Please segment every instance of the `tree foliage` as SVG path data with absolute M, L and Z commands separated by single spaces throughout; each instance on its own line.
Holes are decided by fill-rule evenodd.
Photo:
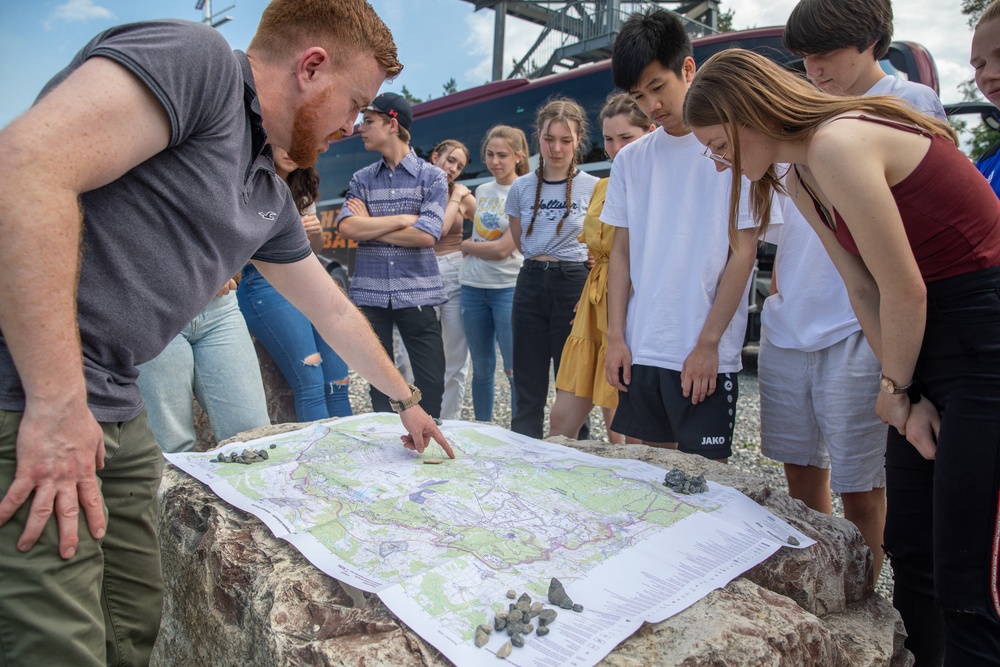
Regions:
M 969 16 L 968 23 L 970 28 L 974 28 L 980 16 L 989 4 L 991 0 L 962 0 L 962 14 Z
M 718 18 L 717 25 L 719 32 L 729 32 L 734 30 L 733 24 L 734 16 L 734 9 L 730 9 L 726 11 L 720 11 Z

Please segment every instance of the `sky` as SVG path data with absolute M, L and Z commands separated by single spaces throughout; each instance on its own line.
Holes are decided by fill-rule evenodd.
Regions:
M 203 14 L 195 9 L 195 0 L 0 0 L 0 128 L 28 109 L 46 81 L 63 68 L 76 52 L 97 33 L 116 24 L 158 18 L 203 19 Z M 492 71 L 493 10 L 474 11 L 474 4 L 460 0 L 369 0 L 394 34 L 404 68 L 401 75 L 382 89 L 399 93 L 404 86 L 418 98 L 441 97 L 444 83 L 454 78 L 459 91 L 488 82 Z M 972 34 L 960 9 L 960 0 L 895 0 L 895 39 L 923 43 L 935 58 L 941 82 L 941 99 L 945 103 L 962 101 L 957 85 L 970 77 L 969 52 Z M 234 0 L 213 0 L 216 14 L 234 19 L 218 28 L 234 48 L 246 49 L 268 0 L 238 0 L 235 8 L 222 13 Z M 782 25 L 798 0 L 725 0 L 721 8 L 734 10 L 735 29 Z M 509 71 L 512 58 L 524 54 L 536 38 L 537 29 L 516 19 L 507 20 L 504 71 Z

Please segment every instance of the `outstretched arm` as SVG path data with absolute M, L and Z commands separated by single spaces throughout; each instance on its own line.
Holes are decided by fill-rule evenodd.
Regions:
M 409 387 L 381 346 L 369 323 L 332 280 L 314 255 L 310 255 L 302 260 L 289 264 L 255 263 L 263 276 L 314 324 L 317 330 L 347 363 L 378 389 L 394 400 L 401 401 L 412 396 Z M 431 418 L 417 404 L 399 414 L 408 435 L 402 437 L 405 447 L 422 452 L 432 439 L 438 442 L 450 458 L 454 458 L 453 450 Z
M 147 87 L 125 68 L 108 59 L 97 57 L 88 60 L 0 135 L 0 263 L 0 325 L 25 393 L 26 404 L 17 439 L 17 467 L 14 481 L 0 503 L 0 524 L 6 523 L 33 493 L 30 513 L 17 547 L 25 552 L 35 544 L 53 512 L 59 527 L 59 548 L 62 558 L 72 558 L 77 546 L 78 518 L 81 506 L 92 536 L 100 540 L 105 531 L 102 500 L 94 469 L 104 466 L 103 432 L 88 407 L 76 313 L 76 295 L 81 247 L 82 219 L 78 198 L 82 193 L 101 187 L 167 147 L 171 128 L 165 111 Z

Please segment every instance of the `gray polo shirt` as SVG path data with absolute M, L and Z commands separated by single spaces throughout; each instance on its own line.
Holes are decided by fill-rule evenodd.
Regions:
M 90 57 L 108 57 L 130 70 L 150 89 L 165 109 L 172 127 L 169 147 L 111 183 L 81 196 L 84 219 L 83 252 L 78 295 L 79 323 L 89 405 L 98 421 L 126 421 L 143 411 L 135 366 L 155 357 L 251 257 L 273 263 L 292 263 L 311 254 L 302 223 L 286 186 L 275 174 L 247 56 L 233 51 L 217 31 L 201 24 L 172 20 L 138 23 L 113 28 L 97 36 L 42 91 L 43 96 Z M 24 393 L 4 340 L 0 336 L 0 408 L 19 411 L 24 409 Z M 46 257 L 39 257 L 38 270 L 44 272 Z

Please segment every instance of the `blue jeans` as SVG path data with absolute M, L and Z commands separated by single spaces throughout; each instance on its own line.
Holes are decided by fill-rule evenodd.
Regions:
M 251 265 L 246 265 L 237 292 L 239 304 L 250 330 L 270 354 L 286 379 L 293 393 L 297 420 L 305 422 L 352 414 L 348 389 L 348 366 L 320 335 L 305 316 L 289 302 Z
M 505 373 L 510 381 L 513 410 L 514 379 L 512 374 L 513 362 L 513 342 L 511 324 L 514 288 L 486 289 L 462 285 L 461 290 L 461 313 L 473 365 L 472 392 L 475 420 L 492 422 L 494 399 L 494 379 L 496 367 L 496 348 L 499 343 Z
M 192 393 L 208 415 L 215 438 L 219 442 L 244 431 L 270 424 L 257 356 L 238 306 L 235 293 L 214 298 L 157 357 L 137 367 L 140 372 L 137 384 L 146 403 L 150 427 L 164 452 L 174 453 L 193 450 L 196 442 L 194 423 Z

